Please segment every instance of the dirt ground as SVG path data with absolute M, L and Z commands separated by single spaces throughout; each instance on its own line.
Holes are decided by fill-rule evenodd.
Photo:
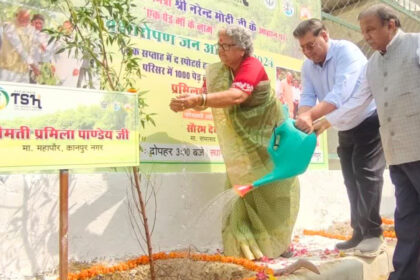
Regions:
M 238 280 L 249 277 L 255 276 L 256 272 L 249 271 L 238 265 L 212 262 L 194 261 L 187 259 L 170 259 L 166 260 L 160 260 L 156 262 L 156 267 L 155 269 L 158 280 L 230 280 Z M 134 280 L 149 280 L 150 276 L 149 265 L 143 265 L 129 271 L 115 272 L 113 274 L 101 275 L 91 278 L 93 280 L 123 280 L 127 279 Z M 73 263 L 70 267 L 70 272 L 76 272 L 82 269 L 95 265 L 91 263 L 89 264 Z

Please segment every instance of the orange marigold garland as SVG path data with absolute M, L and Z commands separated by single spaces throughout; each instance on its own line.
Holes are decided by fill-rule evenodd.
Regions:
M 386 225 L 394 225 L 394 221 L 390 219 L 384 218 L 382 218 L 382 223 Z
M 347 240 L 351 238 L 351 236 L 347 236 L 338 234 L 332 234 L 325 232 L 327 231 L 319 230 L 317 231 L 304 229 L 303 232 L 304 235 L 315 236 L 320 236 L 333 239 L 343 240 Z M 383 232 L 383 236 L 385 237 L 392 238 L 396 238 L 396 234 L 395 231 L 389 230 Z M 382 220 L 383 224 L 388 225 L 393 225 L 394 221 L 390 219 L 382 218 Z
M 331 234 L 321 230 L 317 231 L 312 230 L 308 230 L 304 229 L 303 232 L 304 235 L 313 236 L 320 236 L 332 239 L 344 240 L 348 240 L 352 237 L 350 236 L 348 236 L 336 234 Z M 395 231 L 384 231 L 383 234 L 384 237 L 391 238 L 396 238 L 396 234 Z
M 252 261 L 245 259 L 232 257 L 228 257 L 220 255 L 193 254 L 186 252 L 171 252 L 169 253 L 162 252 L 153 254 L 153 260 L 177 259 L 184 258 L 188 258 L 197 261 L 228 263 L 238 265 L 244 267 L 245 269 L 266 275 L 268 279 L 274 279 L 274 271 L 268 267 L 257 265 Z M 149 256 L 140 256 L 140 257 L 126 261 L 110 267 L 100 265 L 96 265 L 83 270 L 78 273 L 68 273 L 68 280 L 86 280 L 101 274 L 109 274 L 114 272 L 130 270 L 140 265 L 145 265 L 149 263 Z M 242 279 L 243 280 L 257 280 L 257 277 L 253 277 Z

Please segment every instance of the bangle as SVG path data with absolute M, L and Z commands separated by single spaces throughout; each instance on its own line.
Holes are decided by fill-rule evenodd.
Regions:
M 201 101 L 200 105 L 197 105 L 201 107 L 202 106 L 203 106 L 204 101 L 204 97 L 202 93 L 201 95 L 200 93 Z
M 201 105 L 201 107 L 205 107 L 207 99 L 207 98 L 206 94 L 202 94 L 202 97 L 203 101 Z

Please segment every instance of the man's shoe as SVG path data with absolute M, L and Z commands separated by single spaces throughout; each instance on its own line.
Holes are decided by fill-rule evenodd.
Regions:
M 363 239 L 353 236 L 352 237 L 352 238 L 344 242 L 340 242 L 336 244 L 335 248 L 342 251 L 347 250 L 354 249 L 362 240 Z
M 383 238 L 381 235 L 380 237 L 376 237 L 364 239 L 363 241 L 359 243 L 354 250 L 354 255 L 364 257 L 373 258 L 384 252 L 386 248 L 386 244 L 384 243 Z

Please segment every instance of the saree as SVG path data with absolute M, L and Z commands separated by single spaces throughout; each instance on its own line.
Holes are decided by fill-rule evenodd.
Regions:
M 264 256 L 272 258 L 277 257 L 287 250 L 291 240 L 294 225 L 297 217 L 299 206 L 299 184 L 297 176 L 265 185 L 250 192 L 243 198 L 238 198 L 231 207 L 225 209 L 222 227 L 224 254 L 228 256 L 244 257 L 248 259 L 257 259 Z M 219 143 L 225 163 L 227 176 L 226 188 L 230 188 L 234 185 L 242 185 L 249 184 L 270 172 L 273 168 L 267 149 L 273 128 L 284 120 L 281 106 L 275 98 L 272 92 L 269 80 L 259 82 L 246 102 L 224 108 L 212 108 L 213 116 Z M 233 75 L 230 69 L 220 62 L 207 66 L 206 75 L 207 90 L 208 94 L 229 89 L 232 85 Z

